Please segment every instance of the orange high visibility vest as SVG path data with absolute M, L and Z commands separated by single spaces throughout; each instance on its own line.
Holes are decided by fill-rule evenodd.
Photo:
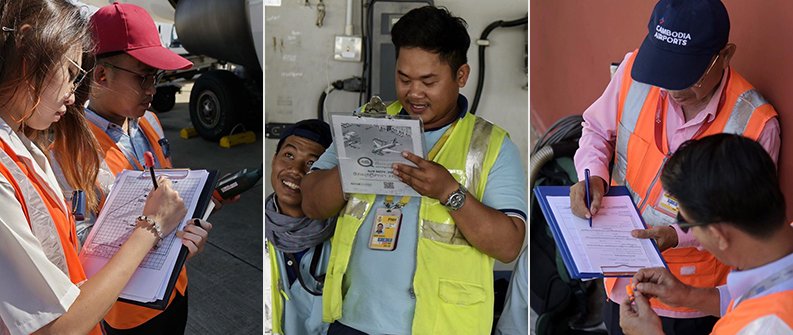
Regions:
M 129 329 L 139 326 L 163 312 L 163 311 L 117 301 L 103 319 L 112 327 L 116 329 Z M 100 145 L 103 159 L 114 175 L 125 169 L 134 170 L 143 170 L 143 164 L 133 159 L 131 163 L 123 152 L 109 136 L 101 129 L 91 122 L 89 122 L 92 130 Z M 158 119 L 155 114 L 147 111 L 144 117 L 139 118 L 139 126 L 146 136 L 155 154 L 163 168 L 171 168 L 171 161 L 165 155 L 157 141 L 165 137 Z M 186 268 L 183 267 L 174 288 L 183 295 L 185 294 L 187 279 Z M 168 305 L 173 301 L 176 294 L 172 293 Z M 102 195 L 102 203 L 106 195 Z
M 74 219 L 68 209 L 60 206 L 58 200 L 52 197 L 40 183 L 39 178 L 34 176 L 35 172 L 30 171 L 9 145 L 0 138 L 0 148 L 11 158 L 18 168 L 30 182 L 45 206 L 59 237 L 60 247 L 56 252 L 65 258 L 68 275 L 72 283 L 80 284 L 87 279 L 78 257 L 77 248 L 77 239 Z M 33 224 L 41 224 L 32 222 L 28 210 L 28 202 L 33 199 L 25 199 L 25 192 L 20 188 L 19 181 L 8 167 L 0 163 L 0 172 L 11 184 L 14 188 L 16 198 L 20 203 L 28 223 L 33 231 Z M 102 333 L 98 324 L 88 333 L 92 335 L 101 335 Z M 36 194 L 26 194 L 30 197 Z
M 651 227 L 675 223 L 676 218 L 658 205 L 662 191 L 660 175 L 664 165 L 670 156 L 667 140 L 666 125 L 666 112 L 669 96 L 662 97 L 658 87 L 633 81 L 630 74 L 638 48 L 626 63 L 619 94 L 618 115 L 618 131 L 614 157 L 615 163 L 611 181 L 615 184 L 627 186 L 647 225 Z M 742 77 L 730 68 L 727 77 L 716 116 L 707 128 L 699 131 L 698 138 L 720 133 L 734 133 L 756 140 L 769 120 L 777 116 L 776 110 Z M 662 254 L 671 272 L 684 283 L 699 287 L 713 287 L 724 284 L 730 268 L 720 262 L 710 253 L 693 248 L 667 249 Z M 673 308 L 651 298 L 652 307 L 681 312 L 696 312 L 687 308 Z M 605 282 L 608 293 L 615 289 L 616 278 L 608 278 Z M 661 123 L 656 124 L 656 119 L 659 114 Z
M 711 334 L 722 335 L 731 334 L 735 334 L 741 331 L 750 323 L 762 317 L 770 315 L 775 315 L 793 329 L 793 291 L 784 291 L 755 298 L 748 299 L 742 302 L 733 309 L 731 300 L 730 307 L 724 316 L 715 324 Z M 755 330 L 746 334 L 755 333 L 760 334 Z

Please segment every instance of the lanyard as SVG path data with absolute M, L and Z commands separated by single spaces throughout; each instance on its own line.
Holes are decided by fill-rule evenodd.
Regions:
M 302 287 L 309 293 L 315 296 L 322 296 L 322 289 L 318 292 L 308 288 L 306 284 L 300 271 L 300 267 L 296 258 L 293 253 L 284 253 L 288 259 L 287 263 L 295 272 L 297 278 Z M 321 248 L 323 244 L 320 244 L 314 247 L 314 251 L 309 270 L 310 274 L 316 282 L 323 286 L 326 274 L 318 275 L 315 274 L 319 263 L 320 256 L 322 252 Z
M 435 144 L 426 157 L 429 161 L 433 161 L 436 156 L 441 149 L 445 144 L 450 136 L 456 125 L 460 118 L 457 118 L 442 135 L 441 137 Z M 402 196 L 398 203 L 394 203 L 394 195 L 387 195 L 385 198 L 385 205 L 388 210 L 393 208 L 398 209 L 404 207 L 409 201 L 411 197 L 409 196 Z
M 772 288 L 773 287 L 790 279 L 793 278 L 793 265 L 791 265 L 786 268 L 781 270 L 773 275 L 760 282 L 756 284 L 745 293 L 738 298 L 734 301 L 732 309 L 735 309 L 739 303 L 746 299 L 751 298 L 759 294 Z

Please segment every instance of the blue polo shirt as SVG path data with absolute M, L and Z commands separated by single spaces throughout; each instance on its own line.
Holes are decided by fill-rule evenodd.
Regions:
M 402 220 L 397 247 L 394 251 L 370 250 L 368 244 L 376 210 L 384 206 L 385 196 L 378 195 L 372 208 L 357 232 L 348 268 L 342 282 L 343 302 L 340 323 L 369 334 L 410 334 L 415 308 L 415 298 L 411 297 L 410 290 L 416 263 L 416 250 L 418 238 L 418 212 L 421 198 L 412 197 L 406 206 L 402 208 Z M 502 144 L 500 152 L 488 176 L 486 187 L 481 202 L 490 207 L 526 221 L 527 199 L 525 173 L 517 146 L 507 137 Z M 330 169 L 338 165 L 336 149 L 333 143 L 320 158 L 313 164 L 312 169 Z M 433 147 L 450 125 L 425 131 L 425 143 L 428 149 Z M 468 102 L 464 96 L 459 95 L 457 103 L 461 111 L 461 117 L 467 113 Z

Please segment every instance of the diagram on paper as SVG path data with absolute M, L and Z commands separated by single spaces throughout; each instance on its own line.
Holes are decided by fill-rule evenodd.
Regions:
M 103 208 L 100 217 L 105 224 L 94 226 L 90 239 L 82 252 L 87 255 L 109 259 L 113 256 L 134 231 L 136 218 L 142 214 L 147 198 L 153 186 L 150 178 L 141 178 L 134 176 L 126 176 L 117 182 L 125 184 L 125 188 L 116 194 L 112 206 Z M 176 238 L 174 232 L 164 238 L 162 246 L 156 250 L 150 251 L 138 267 L 158 270 L 164 265 L 168 252 L 174 243 L 179 243 Z M 191 204 L 193 196 L 201 185 L 201 178 L 188 178 L 181 179 L 172 179 L 172 186 L 183 198 L 185 204 Z

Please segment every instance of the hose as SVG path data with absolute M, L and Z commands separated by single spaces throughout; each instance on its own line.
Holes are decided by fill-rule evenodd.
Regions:
M 530 185 L 533 188 L 537 177 L 540 171 L 545 164 L 557 157 L 569 156 L 573 156 L 578 146 L 577 141 L 569 141 L 575 139 L 580 138 L 582 129 L 581 123 L 583 119 L 581 115 L 571 115 L 563 118 L 554 123 L 542 136 L 533 149 L 530 158 L 530 171 L 529 175 Z
M 476 91 L 470 111 L 471 114 L 475 114 L 482 92 L 484 83 L 485 71 L 485 48 L 490 45 L 487 39 L 488 35 L 495 29 L 501 27 L 507 28 L 522 25 L 527 25 L 528 21 L 528 14 L 526 17 L 511 21 L 505 21 L 501 20 L 493 22 L 484 29 L 480 38 L 477 42 L 479 46 L 478 54 L 479 62 L 478 75 Z
M 545 146 L 536 153 L 531 155 L 530 162 L 530 179 L 529 186 L 533 189 L 536 179 L 540 171 L 543 166 L 554 158 L 554 154 L 553 150 L 551 146 Z
M 324 90 L 323 91 L 318 100 L 317 109 L 317 118 L 322 121 L 325 121 L 324 113 L 325 111 L 325 102 L 327 97 L 330 92 L 334 91 L 334 87 L 330 86 Z

